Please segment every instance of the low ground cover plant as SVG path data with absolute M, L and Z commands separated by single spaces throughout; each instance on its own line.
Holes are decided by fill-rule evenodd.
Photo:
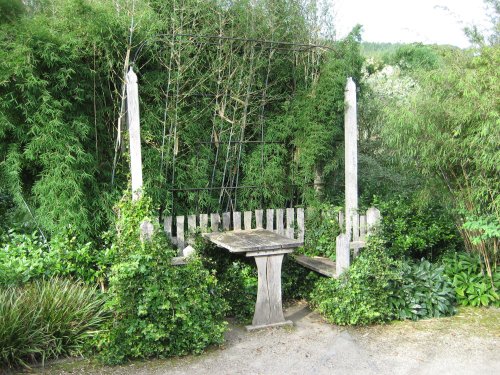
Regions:
M 433 264 L 426 260 L 416 262 L 408 261 L 401 264 L 402 277 L 390 286 L 390 294 L 389 301 L 393 314 L 393 318 L 403 320 L 408 319 L 415 320 L 453 315 L 456 311 L 454 306 L 456 299 L 452 283 L 444 271 L 444 267 L 436 264 Z
M 493 273 L 493 278 L 491 279 L 487 276 L 481 261 L 481 259 L 478 255 L 465 253 L 451 253 L 443 257 L 443 263 L 445 272 L 452 281 L 453 286 L 456 293 L 458 303 L 463 306 L 500 306 L 500 299 L 499 295 L 500 285 L 500 272 L 497 271 Z
M 21 366 L 28 367 L 31 363 L 42 362 L 62 356 L 82 354 L 91 338 L 97 334 L 102 324 L 109 317 L 103 306 L 105 301 L 104 297 L 96 288 L 69 279 L 53 278 L 31 281 L 21 286 L 0 287 L 0 368 L 13 368 Z

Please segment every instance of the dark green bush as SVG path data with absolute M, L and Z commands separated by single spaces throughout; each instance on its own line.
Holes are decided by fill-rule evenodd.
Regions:
M 204 268 L 200 259 L 194 257 L 185 266 L 171 266 L 171 260 L 175 253 L 160 229 L 156 226 L 154 236 L 150 241 L 140 242 L 139 227 L 141 222 L 151 216 L 150 199 L 145 196 L 136 202 L 132 202 L 129 197 L 124 197 L 118 207 L 118 217 L 116 225 L 116 234 L 113 245 L 117 255 L 116 262 L 112 267 L 109 282 L 109 308 L 114 314 L 114 318 L 97 342 L 103 360 L 109 363 L 118 363 L 135 358 L 161 357 L 200 352 L 210 344 L 222 343 L 226 324 L 223 318 L 226 311 L 226 302 L 220 297 L 216 277 Z
M 453 287 L 450 280 L 444 272 L 444 267 L 423 260 L 417 263 L 413 263 L 407 262 L 402 265 L 402 278 L 391 284 L 392 293 L 389 299 L 394 318 L 403 320 L 408 319 L 415 320 L 453 315 L 456 311 L 454 307 L 455 299 L 455 295 Z
M 319 281 L 311 294 L 311 303 L 329 322 L 340 325 L 363 325 L 387 321 L 391 318 L 392 312 L 389 302 L 389 298 L 391 294 L 390 286 L 401 281 L 401 275 L 399 263 L 390 258 L 385 250 L 383 241 L 379 238 L 373 237 L 367 248 L 362 251 L 360 256 L 356 258 L 351 267 L 341 275 L 338 279 L 326 278 Z
M 28 367 L 29 364 L 66 355 L 73 355 L 81 353 L 89 339 L 94 336 L 108 317 L 103 308 L 104 298 L 96 289 L 74 281 L 57 278 L 52 278 L 34 281 L 19 287 L 0 287 L 0 368 L 9 368 L 23 366 Z
M 500 298 L 498 292 L 500 288 L 500 272 L 494 272 L 492 281 L 484 272 L 482 265 L 481 258 L 477 255 L 466 253 L 451 253 L 443 257 L 444 271 L 452 281 L 456 294 L 458 303 L 464 306 L 487 306 L 491 305 L 500 307 Z
M 403 196 L 399 195 L 392 199 L 375 203 L 380 210 L 383 217 L 380 234 L 387 243 L 389 254 L 395 258 L 408 257 L 417 260 L 423 258 L 431 260 L 436 259 L 444 252 L 457 249 L 461 242 L 452 217 L 444 208 L 434 203 L 424 203 L 416 196 Z

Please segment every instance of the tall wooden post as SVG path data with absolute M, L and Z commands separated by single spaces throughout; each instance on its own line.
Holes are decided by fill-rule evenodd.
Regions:
M 358 166 L 357 155 L 357 141 L 358 137 L 357 122 L 357 112 L 356 85 L 350 76 L 347 81 L 345 92 L 345 207 L 346 221 L 345 232 L 350 242 L 353 238 L 352 232 L 353 224 L 353 218 L 357 217 L 358 203 L 358 191 L 357 170 Z
M 132 189 L 132 199 L 135 200 L 139 199 L 142 193 L 143 180 L 142 175 L 142 164 L 141 151 L 140 128 L 139 102 L 137 77 L 131 66 L 126 77 L 127 99 L 127 114 L 129 134 L 130 150 L 130 161 Z

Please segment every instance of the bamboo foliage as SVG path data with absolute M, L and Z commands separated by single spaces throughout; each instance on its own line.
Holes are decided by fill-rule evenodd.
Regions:
M 308 183 L 307 171 L 295 159 L 297 144 L 304 142 L 311 119 L 300 115 L 300 106 L 316 93 L 326 61 L 344 59 L 351 47 L 344 47 L 324 38 L 327 22 L 318 16 L 325 0 L 240 0 L 228 2 L 221 0 L 154 0 L 147 2 L 128 0 L 52 0 L 47 2 L 30 2 L 27 13 L 0 26 L 3 37 L 0 42 L 0 190 L 16 199 L 18 209 L 23 212 L 28 207 L 43 228 L 52 233 L 71 225 L 86 237 L 93 237 L 108 225 L 112 206 L 126 186 L 129 179 L 124 84 L 125 73 L 130 65 L 138 75 L 141 117 L 144 187 L 161 212 L 184 214 L 193 211 L 243 210 L 267 206 L 297 205 L 303 201 L 302 186 Z M 301 147 L 301 156 L 314 154 L 312 143 Z M 187 187 L 208 189 L 176 192 L 172 189 Z M 339 82 L 345 82 L 346 71 L 339 69 Z M 233 189 L 242 185 L 257 187 L 248 189 Z

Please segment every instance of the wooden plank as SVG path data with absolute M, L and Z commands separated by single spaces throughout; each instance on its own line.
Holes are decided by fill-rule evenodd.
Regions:
M 344 169 L 345 175 L 344 182 L 345 180 L 345 233 L 349 234 L 353 232 L 353 226 L 354 216 L 357 212 L 358 208 L 358 147 L 357 105 L 356 85 L 351 77 L 348 77 L 345 89 L 345 99 L 344 136 L 345 140 L 344 145 L 345 158 L 344 159 L 345 165 Z M 353 235 L 353 237 L 357 239 L 359 235 Z
M 230 229 L 231 217 L 231 213 L 229 212 L 225 212 L 222 214 L 222 218 L 223 230 L 227 231 Z
M 274 229 L 274 209 L 267 209 L 266 212 L 266 229 L 270 231 L 273 231 Z
M 212 242 L 232 252 L 247 252 L 278 249 L 290 249 L 303 246 L 304 242 L 296 239 L 290 239 L 276 233 L 261 229 L 254 229 L 250 230 L 207 233 L 203 234 L 203 236 Z
M 366 223 L 366 215 L 361 215 L 359 218 L 359 227 L 360 237 L 359 235 L 360 240 L 364 240 L 366 237 L 367 230 Z
M 185 232 L 184 225 L 185 219 L 183 215 L 182 216 L 178 216 L 176 217 L 177 231 L 177 243 L 178 249 L 180 252 L 181 255 L 183 250 L 185 246 Z
M 325 276 L 330 277 L 337 277 L 336 270 L 336 263 L 329 258 L 321 257 L 310 257 L 302 255 L 296 255 L 291 257 L 299 264 L 316 272 Z
M 172 217 L 170 216 L 164 218 L 164 230 L 167 236 L 171 241 L 172 239 Z
M 293 253 L 294 249 L 287 249 L 281 248 L 283 249 L 264 250 L 256 251 L 252 251 L 246 252 L 245 256 L 247 257 L 251 257 L 268 256 L 273 255 L 284 254 Z
M 294 208 L 287 208 L 286 211 L 286 237 L 290 238 L 294 238 L 294 223 L 295 219 L 294 216 L 295 212 Z
M 175 266 L 186 265 L 187 263 L 187 257 L 181 256 L 177 256 L 179 257 L 173 257 L 171 260 L 171 265 Z
M 196 215 L 190 215 L 186 218 L 188 218 L 188 233 L 192 234 L 196 232 Z
M 199 215 L 200 225 L 200 229 L 202 233 L 206 232 L 208 228 L 208 214 L 201 214 Z
M 282 306 L 281 272 L 284 255 L 275 255 L 273 256 L 265 257 L 267 260 L 267 281 L 268 293 L 270 298 L 269 315 L 269 319 L 265 324 L 271 324 L 280 323 L 285 321 Z
M 241 230 L 241 212 L 233 212 L 233 229 L 236 230 Z
M 220 215 L 217 213 L 212 213 L 210 214 L 211 226 L 212 232 L 217 232 L 219 231 L 220 221 Z
M 253 228 L 251 228 L 252 222 L 252 211 L 245 211 L 244 214 L 244 228 L 245 230 L 249 230 Z
M 252 325 L 262 325 L 266 324 L 269 320 L 269 307 L 270 301 L 267 277 L 268 277 L 267 270 L 267 257 L 256 257 L 255 260 L 257 266 L 258 274 L 258 280 L 257 297 Z
M 347 234 L 340 234 L 336 239 L 336 274 L 339 275 L 346 269 L 349 268 L 350 261 L 349 238 Z
M 142 194 L 143 181 L 142 172 L 141 142 L 140 131 L 140 122 L 139 99 L 137 77 L 131 66 L 126 76 L 127 106 L 127 115 L 129 135 L 129 148 L 131 177 L 132 199 L 134 201 L 140 198 Z
M 262 327 L 279 323 L 285 323 L 282 307 L 281 286 L 281 268 L 283 255 L 278 255 L 274 256 L 255 257 L 258 273 L 258 285 L 257 298 L 252 326 L 257 327 Z
M 366 214 L 367 230 L 367 234 L 370 234 L 375 226 L 380 223 L 381 218 L 381 214 L 379 210 L 375 207 L 371 207 L 367 210 Z
M 257 210 L 255 210 L 256 228 L 257 229 L 263 229 L 263 210 L 261 209 Z
M 284 225 L 284 220 L 283 222 L 284 216 L 284 210 L 282 209 L 276 209 L 276 232 L 281 235 L 283 235 L 285 234 Z
M 338 216 L 338 223 L 341 230 L 345 227 L 344 219 L 344 215 L 343 211 L 339 211 Z
M 360 248 L 362 248 L 366 246 L 366 241 L 359 240 L 357 241 L 351 241 L 349 245 L 350 249 L 354 249 L 356 254 L 354 255 L 356 255 Z
M 298 234 L 297 238 L 302 241 L 304 240 L 305 232 L 304 210 L 303 208 L 302 208 L 297 208 L 297 218 Z
M 354 241 L 358 241 L 359 239 L 359 215 L 356 213 L 355 212 L 352 216 L 352 220 L 351 224 L 352 228 L 352 235 L 351 240 Z

